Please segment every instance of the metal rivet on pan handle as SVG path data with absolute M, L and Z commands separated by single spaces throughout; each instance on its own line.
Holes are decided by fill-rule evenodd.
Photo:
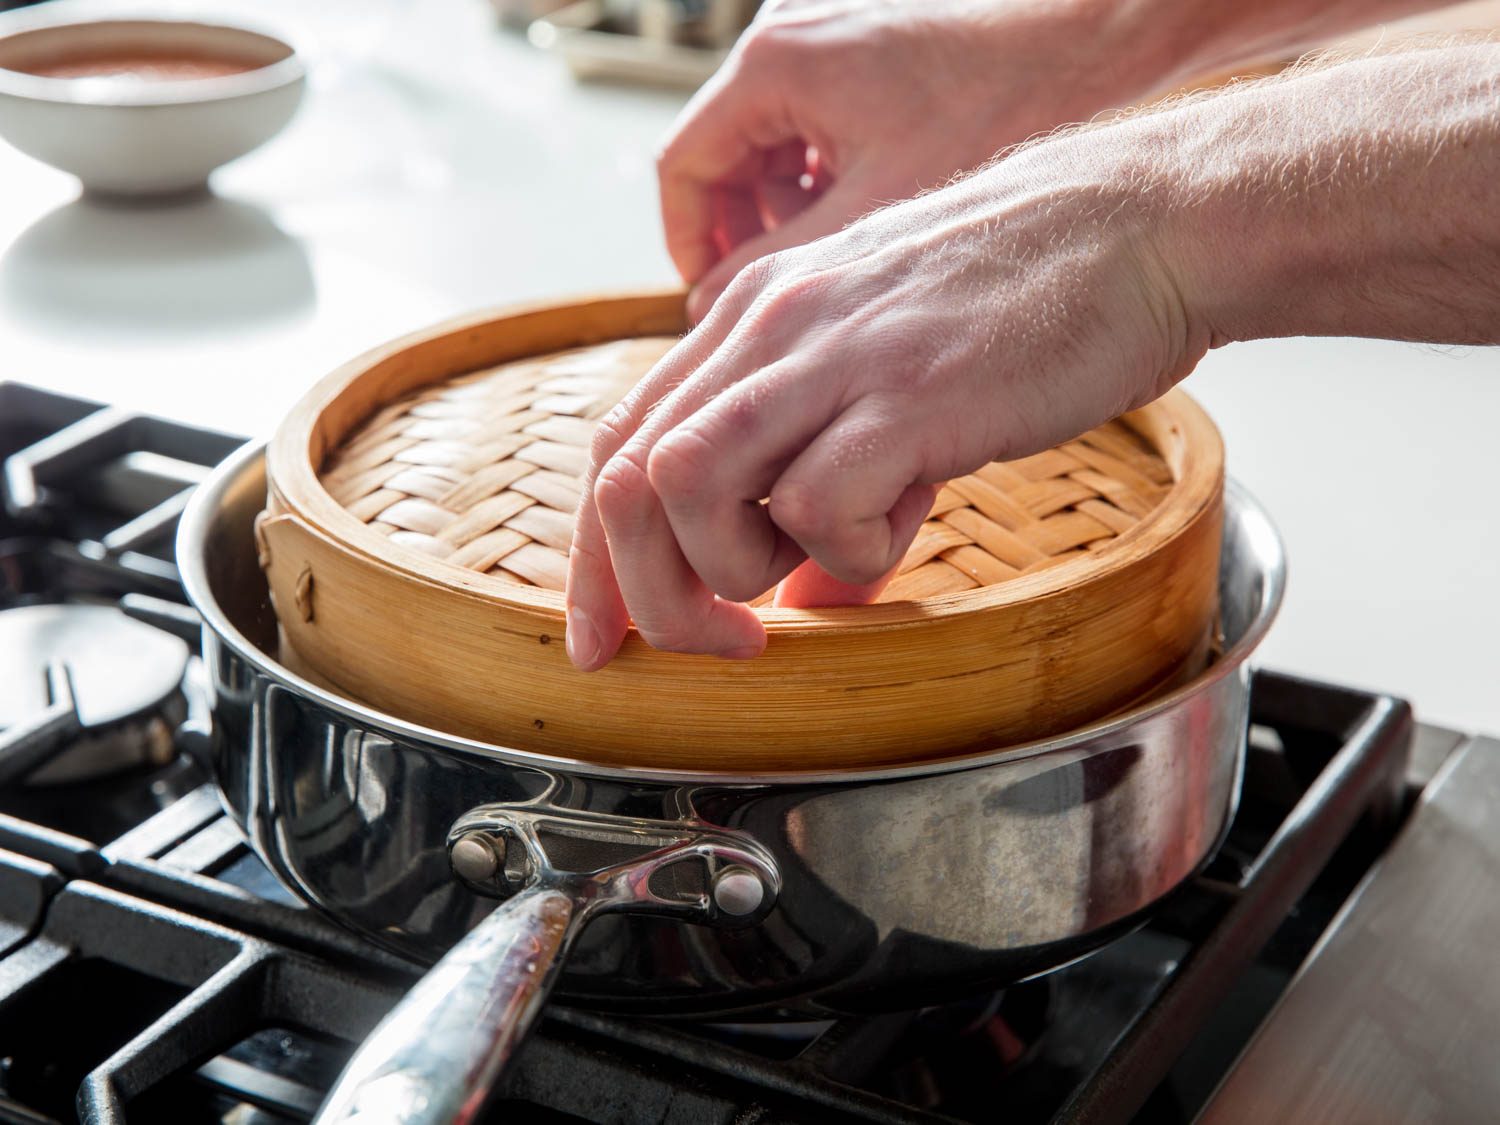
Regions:
M 455 874 L 466 882 L 490 893 L 510 893 L 527 882 L 531 874 L 531 863 L 524 844 L 512 838 L 510 832 L 479 829 L 464 833 L 451 843 L 449 852 L 450 864 Z
M 767 890 L 758 874 L 746 867 L 736 865 L 724 868 L 713 879 L 713 898 L 716 906 L 727 914 L 738 917 L 753 914 L 760 908 L 766 897 Z
M 498 839 L 493 844 L 483 833 L 475 832 L 462 837 L 454 843 L 450 852 L 451 864 L 455 873 L 464 879 L 473 882 L 484 882 L 494 877 L 501 868 L 502 857 L 497 854 L 496 846 L 504 847 L 503 841 Z

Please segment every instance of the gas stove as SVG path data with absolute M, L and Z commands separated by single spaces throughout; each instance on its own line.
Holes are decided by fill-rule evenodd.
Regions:
M 0 383 L 0 443 L 5 504 L 0 526 L 0 1122 L 306 1122 L 353 1049 L 423 969 L 377 949 L 304 907 L 275 882 L 222 810 L 204 760 L 206 711 L 194 618 L 175 575 L 172 536 L 188 490 L 241 439 Z M 1459 742 L 1417 725 L 1401 699 L 1265 672 L 1255 678 L 1244 795 L 1217 857 L 1134 933 L 1053 974 L 941 1008 L 811 1022 L 725 1024 L 653 1021 L 553 1005 L 503 1081 L 488 1119 L 569 1122 L 1189 1122 L 1197 1117 L 1369 870 L 1386 854 L 1427 783 Z

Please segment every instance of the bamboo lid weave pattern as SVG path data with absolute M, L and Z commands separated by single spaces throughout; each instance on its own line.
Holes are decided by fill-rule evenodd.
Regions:
M 319 477 L 333 499 L 391 542 L 503 580 L 561 591 L 580 485 L 595 424 L 676 342 L 670 337 L 642 337 L 516 361 L 428 386 L 377 411 L 328 457 Z M 1152 511 L 1168 493 L 1174 479 L 1165 461 L 1124 423 L 1112 422 L 1053 450 L 1010 462 L 997 462 L 944 486 L 882 602 L 912 600 L 993 585 L 1106 547 Z

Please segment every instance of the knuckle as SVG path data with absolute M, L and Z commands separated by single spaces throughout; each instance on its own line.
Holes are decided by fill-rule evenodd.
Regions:
M 766 263 L 767 278 L 753 304 L 751 315 L 762 325 L 780 322 L 797 316 L 803 308 L 819 308 L 827 294 L 830 282 L 825 273 L 800 270 L 776 259 L 783 259 L 783 254 L 777 253 L 759 261 Z
M 785 249 L 776 249 L 760 256 L 751 263 L 755 268 L 756 275 L 760 278 L 764 287 L 776 285 L 785 279 L 795 268 L 793 254 Z
M 821 542 L 832 529 L 833 516 L 819 491 L 799 482 L 776 484 L 772 489 L 769 501 L 769 513 L 773 522 L 799 543 L 805 540 Z
M 648 456 L 647 474 L 651 483 L 661 495 L 675 499 L 689 499 L 702 493 L 710 486 L 718 459 L 712 446 L 703 436 L 689 431 L 677 431 L 660 440 Z
M 825 272 L 802 269 L 785 277 L 778 286 L 778 291 L 782 300 L 788 303 L 798 303 L 821 300 L 831 286 L 831 277 Z
M 722 396 L 716 405 L 719 416 L 718 424 L 730 439 L 737 442 L 745 440 L 755 432 L 764 411 L 763 395 L 753 387 L 744 389 L 739 392 Z
M 616 407 L 599 421 L 590 440 L 590 460 L 593 465 L 603 466 L 623 447 L 631 431 L 628 425 L 626 412 L 620 407 Z
M 637 463 L 626 457 L 613 457 L 604 465 L 594 486 L 594 500 L 601 519 L 606 523 L 635 517 L 649 506 L 651 489 L 647 475 Z
M 773 487 L 769 505 L 772 521 L 802 546 L 825 570 L 842 581 L 858 584 L 874 582 L 883 576 L 887 568 L 885 559 L 871 558 L 856 528 L 847 524 L 826 492 L 800 482 L 793 482 Z
M 570 572 L 593 577 L 607 572 L 609 568 L 609 560 L 607 550 L 602 552 L 577 537 L 569 545 L 568 558 Z
M 736 273 L 725 291 L 725 297 L 730 300 L 734 307 L 745 308 L 761 297 L 774 284 L 776 277 L 775 255 L 767 255 L 751 260 Z

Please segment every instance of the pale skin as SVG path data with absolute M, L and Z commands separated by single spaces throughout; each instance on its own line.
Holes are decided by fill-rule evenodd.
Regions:
M 663 206 L 671 252 L 694 290 L 701 323 L 607 419 L 596 440 L 569 563 L 567 650 L 584 671 L 605 665 L 633 625 L 657 648 L 748 659 L 767 643 L 759 617 L 743 603 L 793 574 L 794 601 L 856 600 L 900 560 L 940 483 L 996 459 L 1035 453 L 1161 395 L 1215 345 L 1292 334 L 1351 334 L 1437 342 L 1500 343 L 1500 43 L 1438 43 L 1333 63 L 1034 142 L 943 188 L 870 212 L 872 205 L 942 182 L 1008 143 L 1060 120 L 1074 119 L 1227 62 L 1230 41 L 1271 50 L 1421 5 L 1287 0 L 1259 5 L 1111 4 L 1103 26 L 1122 35 L 1092 68 L 1078 59 L 1096 46 L 1074 23 L 1098 4 L 850 3 L 777 5 L 768 21 L 798 43 L 793 67 L 751 36 L 724 77 L 691 105 L 662 159 Z M 903 81 L 892 42 L 942 67 L 942 82 Z M 1123 32 L 1155 18 L 1152 57 L 1133 58 L 1121 45 L 1142 39 Z M 795 196 L 788 187 L 797 144 L 819 150 Z M 875 62 L 859 60 L 861 18 L 874 24 Z M 923 14 L 917 31 L 882 26 L 914 8 Z M 818 51 L 830 51 L 827 82 L 854 87 L 819 89 Z M 765 72 L 784 75 L 777 94 L 754 84 Z M 986 81 L 1001 87 L 1003 102 L 977 101 Z

